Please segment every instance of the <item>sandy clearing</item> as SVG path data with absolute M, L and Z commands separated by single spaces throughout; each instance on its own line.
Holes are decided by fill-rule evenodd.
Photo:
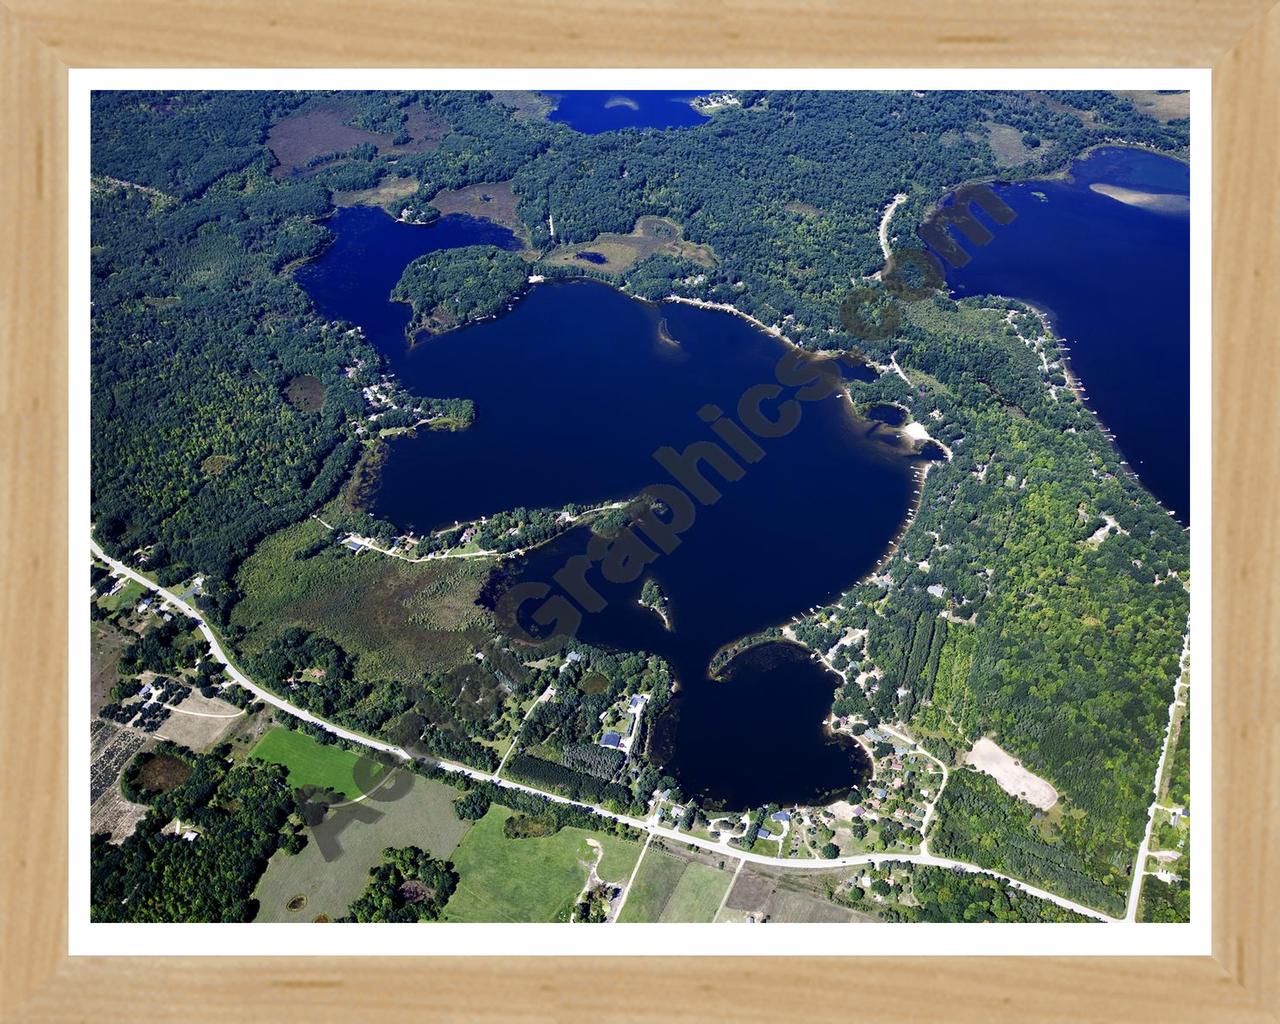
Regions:
M 244 712 L 227 702 L 216 698 L 208 699 L 193 691 L 177 705 L 170 708 L 173 713 L 156 729 L 156 735 L 195 750 L 205 750 L 222 739 Z
M 856 817 L 853 813 L 854 805 L 843 799 L 835 801 L 823 808 L 835 818 L 844 822 L 852 822 Z
M 881 250 L 886 263 L 890 260 L 891 254 L 889 234 L 889 226 L 894 213 L 898 207 L 908 199 L 908 194 L 898 193 L 886 207 L 879 226 L 879 241 Z
M 984 737 L 976 742 L 965 758 L 965 762 L 992 776 L 1006 792 L 1043 810 L 1048 810 L 1056 804 L 1059 795 L 1050 783 L 1026 769 L 993 741 Z

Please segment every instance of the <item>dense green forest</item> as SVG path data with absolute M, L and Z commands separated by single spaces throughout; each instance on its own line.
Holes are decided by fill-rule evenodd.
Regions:
M 876 233 L 882 210 L 897 192 L 911 197 L 898 223 L 908 225 L 957 183 L 986 176 L 1023 177 L 1058 168 L 1095 140 L 1121 138 L 1174 151 L 1186 145 L 1186 125 L 1162 125 L 1108 94 L 1075 94 L 1063 103 L 1041 94 L 938 92 L 925 93 L 773 92 L 742 95 L 743 106 L 723 111 L 694 131 L 559 136 L 515 177 L 522 213 L 539 245 L 547 239 L 547 215 L 554 215 L 557 242 L 586 242 L 602 231 L 628 232 L 641 215 L 658 214 L 682 224 L 686 240 L 710 245 L 719 261 L 712 272 L 687 261 L 642 262 L 632 272 L 641 294 L 683 293 L 731 303 L 766 323 L 787 322 L 788 336 L 817 348 L 852 346 L 838 315 L 851 278 L 870 274 L 883 264 Z M 1015 167 L 1001 164 L 989 138 L 996 124 L 1036 131 L 1043 142 L 1035 157 Z
M 1140 897 L 1141 901 L 1140 920 L 1146 922 L 1169 923 L 1181 923 L 1191 921 L 1190 902 L 1190 890 L 1188 882 L 1170 883 L 1149 874 L 1143 880 Z
M 410 303 L 413 309 L 413 318 L 408 329 L 411 333 L 420 330 L 439 331 L 499 313 L 526 285 L 528 264 L 518 255 L 490 246 L 469 246 L 430 254 L 410 263 L 392 292 L 393 299 Z
M 998 879 L 987 876 L 903 861 L 886 863 L 868 868 L 857 884 L 831 889 L 830 898 L 865 913 L 873 913 L 888 922 L 980 923 L 984 922 L 1033 923 L 1086 922 L 1085 918 L 1052 902 L 1031 896 Z
M 354 429 L 365 413 L 360 386 L 373 382 L 380 357 L 354 331 L 320 319 L 289 274 L 291 266 L 320 252 L 331 237 L 320 222 L 332 210 L 331 189 L 323 175 L 276 178 L 265 141 L 271 124 L 306 102 L 304 96 L 279 93 L 103 93 L 94 95 L 92 125 L 91 320 L 93 513 L 98 540 L 121 555 L 147 548 L 145 565 L 174 581 L 196 570 L 213 576 L 211 595 L 261 536 L 305 517 L 338 490 L 357 455 Z M 315 378 L 322 386 L 319 408 L 299 408 L 289 400 L 289 385 L 299 377 Z
M 852 347 L 838 314 L 850 278 L 879 268 L 876 225 L 885 202 L 902 190 L 922 209 L 956 183 L 984 175 L 1026 175 L 1057 167 L 1093 141 L 1121 139 L 1175 151 L 1186 147 L 1186 123 L 1161 124 L 1109 94 L 935 93 L 752 93 L 696 130 L 580 134 L 565 126 L 521 115 L 485 93 L 100 92 L 92 98 L 94 514 L 100 539 L 119 553 L 153 545 L 149 565 L 175 578 L 189 569 L 226 576 L 264 534 L 306 516 L 335 491 L 353 461 L 352 425 L 361 412 L 358 381 L 342 372 L 358 360 L 376 366 L 377 356 L 356 336 L 318 319 L 287 270 L 320 251 L 330 236 L 323 226 L 334 192 L 372 186 L 387 174 L 418 179 L 424 200 L 444 188 L 511 179 L 535 248 L 549 245 L 548 215 L 555 215 L 556 243 L 586 242 L 604 231 L 627 232 L 645 214 L 671 217 L 691 242 L 710 245 L 718 261 L 713 269 L 663 255 L 637 264 L 627 275 L 641 294 L 683 291 L 733 303 L 769 323 L 788 318 L 789 334 L 816 347 Z M 401 287 L 417 290 L 420 316 L 452 301 L 458 318 L 494 311 L 512 296 L 518 267 L 507 254 L 486 254 L 480 278 L 468 272 L 480 255 L 438 256 L 445 282 L 411 272 Z M 313 133 L 305 162 L 282 175 L 270 140 L 279 127 L 326 110 L 350 127 Z M 1041 139 L 1032 158 L 1011 167 L 997 159 L 992 126 L 1011 126 Z M 325 399 L 318 410 L 296 409 L 284 398 L 289 382 L 302 374 L 323 382 Z M 450 294 L 456 271 L 467 294 Z
M 93 836 L 91 859 L 91 914 L 94 921 L 135 922 L 231 922 L 252 920 L 257 908 L 251 894 L 271 855 L 282 846 L 296 853 L 305 841 L 304 824 L 283 767 L 250 762 L 230 766 L 218 752 L 203 755 L 163 742 L 154 754 L 140 754 L 132 772 L 126 772 L 128 798 L 148 803 L 150 809 L 133 834 L 117 847 L 103 835 Z M 136 782 L 141 763 L 160 756 L 186 765 L 186 780 L 164 792 L 150 792 Z M 183 833 L 175 833 L 174 821 L 182 822 Z
M 371 188 L 388 176 L 418 182 L 406 205 L 421 209 L 439 190 L 511 181 L 535 262 L 488 247 L 434 255 L 410 266 L 397 289 L 422 325 L 444 326 L 501 310 L 552 244 L 584 244 L 603 232 L 628 232 L 646 214 L 672 219 L 688 241 L 715 253 L 712 267 L 664 254 L 641 260 L 613 281 L 639 295 L 683 294 L 733 304 L 812 348 L 858 349 L 877 361 L 895 355 L 906 374 L 851 386 L 857 402 L 895 401 L 952 453 L 929 470 L 918 515 L 879 575 L 796 628 L 805 644 L 825 652 L 851 627 L 870 631 L 863 649 L 841 649 L 842 668 L 879 672 L 877 684 L 851 683 L 838 696 L 838 712 L 909 723 L 927 745 L 949 759 L 986 732 L 1057 786 L 1064 803 L 1052 825 L 1018 825 L 1026 807 L 961 771 L 941 810 L 937 842 L 996 868 L 1012 858 L 1098 907 L 1115 907 L 1137 843 L 1187 610 L 1188 539 L 1125 471 L 1092 417 L 1066 388 L 1056 345 L 1016 303 L 929 297 L 909 305 L 892 335 L 871 341 L 850 336 L 839 312 L 852 280 L 881 268 L 876 226 L 888 201 L 905 193 L 892 233 L 903 237 L 950 188 L 969 179 L 1025 177 L 1060 169 L 1090 144 L 1121 141 L 1184 154 L 1188 123 L 1156 121 L 1113 93 L 748 93 L 695 129 L 588 134 L 520 113 L 486 93 L 97 92 L 92 100 L 92 517 L 105 547 L 169 581 L 205 574 L 203 605 L 234 641 L 254 636 L 236 571 L 265 539 L 305 521 L 348 482 L 361 447 L 355 430 L 368 413 L 360 389 L 377 379 L 381 358 L 355 330 L 319 317 L 289 272 L 324 249 L 335 193 Z M 351 630 L 348 606 L 299 591 L 252 650 L 251 665 L 276 686 L 321 667 L 324 681 L 299 691 L 302 704 L 366 730 L 413 735 L 441 755 L 492 767 L 492 740 L 511 724 L 511 708 L 550 680 L 536 673 L 451 664 L 406 674 L 362 648 L 368 633 Z M 594 753 L 587 725 L 599 696 L 568 686 L 527 722 L 513 767 L 574 795 L 599 790 L 619 804 L 637 799 L 658 773 Z M 108 881 L 127 873 L 131 857 L 178 856 L 150 825 L 139 830 L 147 849 L 95 850 Z M 339 579 L 331 552 L 299 554 L 294 576 Z M 244 892 L 198 912 L 237 917 Z M 463 719 L 457 697 L 478 687 L 485 697 Z M 633 693 L 630 672 L 604 673 L 610 687 Z M 270 845 L 268 828 L 240 853 L 255 859 Z M 1119 528 L 1094 541 L 1109 516 Z M 255 776 L 221 784 L 266 786 Z
M 1016 302 L 938 297 L 906 306 L 896 357 L 912 384 L 888 373 L 854 391 L 857 399 L 898 401 L 953 451 L 951 461 L 931 463 L 917 515 L 881 573 L 796 629 L 798 637 L 825 652 L 851 627 L 869 630 L 865 648 L 844 647 L 840 655 L 882 673 L 873 688 L 850 684 L 838 696 L 837 711 L 912 722 L 935 752 L 947 757 L 989 732 L 1033 770 L 1049 779 L 1077 812 L 1060 820 L 1061 838 L 1115 894 L 1123 892 L 1141 833 L 1189 608 L 1187 535 L 1125 470 L 1091 415 L 1069 390 L 1056 385 L 1027 340 L 1036 339 L 1051 367 L 1059 354 L 1054 339 L 1041 336 Z M 1121 527 L 1094 542 L 1103 515 L 1111 515 Z
M 991 777 L 971 770 L 955 770 L 942 794 L 937 823 L 930 832 L 931 850 L 939 855 L 986 866 L 1116 916 L 1123 916 L 1125 885 L 1115 886 L 1110 875 L 1098 881 L 1094 866 L 1085 861 L 1063 830 L 1044 821 L 1030 805 L 1006 794 Z

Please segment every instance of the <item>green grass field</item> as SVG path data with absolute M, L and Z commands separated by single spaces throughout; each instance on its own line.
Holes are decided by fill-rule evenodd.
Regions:
M 566 922 L 588 876 L 588 867 L 596 855 L 585 840 L 589 837 L 600 843 L 605 852 L 597 871 L 604 880 L 621 881 L 628 877 L 640 852 L 638 843 L 577 828 L 564 828 L 553 835 L 541 838 L 509 839 L 503 833 L 503 823 L 513 812 L 495 805 L 469 831 L 454 853 L 452 860 L 460 876 L 458 888 L 446 908 L 443 920 L 469 922 Z
M 677 922 L 700 923 L 712 921 L 729 886 L 733 876 L 732 870 L 722 869 L 698 862 L 689 862 L 664 907 L 659 920 L 663 922 Z
M 767 840 L 757 839 L 752 848 L 752 852 L 771 857 L 776 857 L 780 856 L 780 843 L 776 840 Z
M 322 745 L 308 735 L 278 726 L 266 733 L 250 752 L 250 756 L 272 763 L 284 765 L 288 770 L 288 779 L 291 786 L 315 786 L 331 789 L 353 799 L 362 795 L 354 777 L 354 768 L 359 759 L 357 754 L 335 745 L 331 746 Z
M 733 862 L 724 870 L 651 846 L 645 856 L 619 920 L 623 923 L 696 923 L 712 921 L 731 882 Z
M 442 782 L 414 777 L 412 789 L 399 799 L 382 801 L 373 796 L 359 805 L 363 815 L 371 811 L 379 815 L 375 821 L 351 820 L 336 836 L 342 851 L 331 861 L 313 837 L 301 852 L 291 856 L 280 850 L 273 856 L 254 894 L 260 903 L 256 921 L 308 923 L 318 918 L 337 921 L 367 886 L 369 870 L 380 862 L 385 847 L 418 846 L 437 859 L 449 859 L 471 823 L 458 819 L 451 804 L 458 791 Z
M 102 608 L 109 612 L 113 612 L 124 607 L 130 607 L 137 602 L 146 590 L 142 584 L 130 578 L 121 589 L 114 594 L 100 598 L 99 603 Z
M 684 871 L 686 863 L 683 859 L 657 849 L 651 845 L 645 855 L 619 918 L 620 923 L 646 923 L 658 921 Z

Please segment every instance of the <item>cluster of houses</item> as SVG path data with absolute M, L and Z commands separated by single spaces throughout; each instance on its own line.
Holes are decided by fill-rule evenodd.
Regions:
M 160 616 L 164 622 L 171 621 L 173 617 L 171 613 L 165 610 L 165 606 L 162 600 L 158 597 L 145 597 L 136 606 L 136 611 L 141 614 L 153 613 Z
M 751 831 L 755 812 L 749 811 L 736 815 L 714 817 L 708 824 L 708 837 L 714 840 L 726 839 L 735 845 L 741 845 L 745 842 L 744 837 Z M 792 828 L 793 812 L 784 809 L 774 812 L 755 826 L 754 837 L 755 841 L 782 840 Z M 686 807 L 680 804 L 663 809 L 663 813 L 677 823 L 684 817 Z M 660 799 L 665 794 L 659 794 Z
M 790 812 L 785 810 L 779 810 L 771 815 L 766 823 L 761 824 L 757 833 L 757 838 L 766 840 L 773 839 L 781 839 L 789 829 L 791 817 Z M 772 832 L 775 827 L 778 832 Z
M 368 432 L 368 428 L 375 426 L 380 419 L 388 413 L 404 409 L 412 413 L 416 412 L 423 421 L 427 418 L 427 413 L 422 409 L 411 405 L 412 395 L 400 386 L 392 375 L 382 374 L 374 383 L 365 385 L 360 389 L 367 408 L 366 423 L 357 425 L 356 434 L 364 437 Z M 364 369 L 364 361 L 357 361 L 356 365 L 344 368 L 344 373 L 348 379 L 357 379 Z
M 1173 869 L 1183 867 L 1186 841 L 1182 826 L 1183 821 L 1189 818 L 1186 809 L 1180 806 L 1162 807 L 1158 808 L 1157 814 L 1162 812 L 1168 815 L 1168 824 L 1180 834 L 1175 850 L 1163 846 L 1160 841 L 1160 829 L 1153 832 L 1149 855 L 1156 865 L 1149 869 L 1159 880 L 1169 885 L 1182 881 L 1183 875 Z
M 867 789 L 865 798 L 853 805 L 850 811 L 851 818 L 871 824 L 885 819 L 894 820 L 904 827 L 922 830 L 928 804 L 937 790 L 925 780 L 928 776 L 937 773 L 937 768 L 929 759 L 898 739 L 878 729 L 868 729 L 862 736 L 870 744 L 887 743 L 892 744 L 892 754 L 879 760 L 876 766 L 876 784 Z
M 384 413 L 399 408 L 395 399 L 396 386 L 394 380 L 389 375 L 383 375 L 379 381 L 362 388 L 362 395 L 368 408 L 374 410 L 366 417 L 369 423 L 373 423 Z
M 629 719 L 626 726 L 625 734 L 619 731 L 611 730 L 604 732 L 599 746 L 620 750 L 624 753 L 629 753 L 645 706 L 649 699 L 648 694 L 637 694 L 631 696 L 627 704 L 626 713 Z M 607 710 L 601 718 L 607 717 L 609 713 Z M 571 652 L 570 657 L 576 652 Z
M 692 106 L 701 113 L 709 113 L 717 110 L 741 106 L 741 100 L 731 92 L 719 92 L 697 97 L 691 102 Z
M 878 729 L 868 729 L 861 737 L 869 745 L 888 743 L 892 752 L 877 759 L 874 782 L 857 792 L 857 802 L 839 801 L 827 807 L 780 809 L 759 820 L 753 812 L 716 816 L 706 823 L 708 838 L 742 845 L 750 831 L 755 840 L 777 840 L 781 856 L 802 855 L 800 847 L 808 846 L 812 855 L 825 840 L 836 841 L 843 854 L 863 852 L 863 848 L 877 850 L 876 839 L 884 840 L 887 850 L 913 844 L 923 832 L 928 810 L 939 790 L 941 772 L 936 763 L 912 743 Z M 685 806 L 669 802 L 669 794 L 658 793 L 655 808 L 660 815 L 678 823 L 685 817 Z M 879 835 L 879 827 L 890 821 L 899 827 L 892 837 Z M 619 733 L 607 735 L 603 745 L 618 746 Z

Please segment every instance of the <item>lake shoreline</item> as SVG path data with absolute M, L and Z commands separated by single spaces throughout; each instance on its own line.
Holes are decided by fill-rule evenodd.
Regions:
M 1041 181 L 1051 182 L 1058 181 L 1073 182 L 1071 168 L 1075 164 L 1090 157 L 1099 150 L 1110 149 L 1132 150 L 1170 159 L 1190 167 L 1190 154 L 1179 151 L 1161 150 L 1144 144 L 1117 141 L 1093 143 L 1066 159 L 1062 166 L 1032 174 L 1008 173 L 1018 171 L 1018 167 L 1004 168 L 1001 173 L 992 173 L 963 180 L 944 189 L 941 194 L 928 205 L 925 218 L 937 211 L 945 200 L 964 188 L 977 185 L 1014 184 L 1029 184 Z
M 1187 530 L 1189 525 L 1182 516 L 1189 514 L 1189 508 L 1181 513 L 1170 506 L 1163 494 L 1175 498 L 1178 490 L 1170 484 L 1167 470 L 1151 458 L 1151 442 L 1143 448 L 1141 435 L 1135 436 L 1132 422 L 1126 435 L 1135 451 L 1127 453 L 1122 446 L 1120 436 L 1107 421 L 1102 412 L 1089 401 L 1087 380 L 1074 363 L 1072 349 L 1086 343 L 1084 339 L 1067 337 L 1059 328 L 1060 314 L 1043 302 L 1039 304 L 995 287 L 988 289 L 972 285 L 963 294 L 958 292 L 949 272 L 944 292 L 954 301 L 989 297 L 995 301 L 1020 304 L 1038 316 L 1057 341 L 1063 373 L 1070 390 L 1092 417 L 1096 428 L 1109 444 L 1126 476 L 1149 494 L 1162 511 L 1174 518 Z M 1179 154 L 1140 144 L 1104 142 L 1090 145 L 1071 158 L 1065 166 L 1056 171 L 1031 177 L 1010 179 L 990 176 L 955 186 L 932 205 L 922 218 L 922 225 L 944 208 L 943 203 L 966 185 L 979 183 L 1003 185 L 1007 188 L 1032 187 L 1039 183 L 1053 183 L 1072 186 L 1080 184 L 1075 173 L 1077 165 L 1102 151 L 1114 150 L 1145 154 L 1189 166 L 1188 160 Z M 1150 210 L 1121 201 L 1090 183 L 1084 186 L 1093 195 L 1106 197 L 1128 209 L 1140 209 L 1147 213 L 1167 212 Z M 1152 483 L 1147 481 L 1130 460 L 1130 455 L 1137 459 L 1145 450 Z M 1177 196 L 1182 193 L 1171 192 L 1151 194 Z M 1101 391 L 1105 381 L 1096 384 Z M 1157 484 L 1163 493 L 1157 493 Z
M 466 245 L 483 231 L 409 232 L 383 211 L 373 216 L 348 214 L 352 234 L 332 242 L 320 272 L 304 276 L 321 316 L 358 325 L 402 388 L 415 395 L 425 390 L 470 398 L 477 406 L 475 427 L 442 444 L 429 433 L 396 445 L 396 463 L 385 468 L 372 513 L 399 532 L 424 530 L 438 517 L 451 522 L 482 506 L 493 509 L 557 507 L 554 465 L 571 470 L 573 486 L 617 497 L 653 480 L 655 447 L 683 448 L 707 437 L 704 427 L 677 414 L 637 431 L 618 418 L 618 402 L 645 404 L 655 385 L 680 385 L 676 392 L 658 390 L 690 411 L 711 400 L 733 409 L 747 389 L 773 380 L 779 360 L 794 350 L 809 359 L 837 358 L 839 353 L 815 353 L 732 304 L 692 298 L 648 299 L 584 273 L 551 277 L 565 289 L 545 289 L 535 266 L 500 311 L 432 335 L 425 352 L 409 357 L 405 338 L 406 304 L 391 301 L 390 290 L 406 266 L 436 245 Z M 804 800 L 849 785 L 858 768 L 818 736 L 817 723 L 831 714 L 836 679 L 798 674 L 797 704 L 789 714 L 760 710 L 800 659 L 778 652 L 724 666 L 751 687 L 729 693 L 703 684 L 724 637 L 741 639 L 772 623 L 772 638 L 797 609 L 837 601 L 893 558 L 917 517 L 930 462 L 895 447 L 892 458 L 883 439 L 861 439 L 855 425 L 861 421 L 842 372 L 834 409 L 827 401 L 810 404 L 795 438 L 766 446 L 780 453 L 740 484 L 732 516 L 721 513 L 679 559 L 663 562 L 658 580 L 673 599 L 667 621 L 622 599 L 576 634 L 581 641 L 624 653 L 643 649 L 663 657 L 677 682 L 685 724 L 671 754 L 698 786 L 732 800 L 737 795 Z M 551 420 L 529 432 L 524 397 L 547 372 L 585 404 L 576 415 L 592 414 L 613 468 L 579 475 L 573 461 L 540 461 L 547 453 L 571 451 L 583 427 Z M 802 510 L 797 494 L 821 508 L 847 509 L 861 528 L 846 532 L 828 558 L 797 558 L 788 527 Z M 765 730 L 789 767 L 779 775 L 776 764 L 725 775 L 735 740 L 743 731 Z M 578 541 L 562 532 L 526 549 L 517 575 L 558 572 L 562 553 L 576 556 Z M 716 597 L 733 585 L 716 566 L 732 566 L 735 552 L 749 552 L 758 587 L 740 609 Z M 668 333 L 694 362 L 676 365 L 657 333 L 658 320 L 668 318 Z M 614 323 L 619 334 L 607 346 L 596 345 L 592 325 Z M 419 486 L 428 469 L 432 477 L 452 482 L 435 495 Z M 654 624 L 646 627 L 624 609 L 628 604 Z M 509 454 L 528 446 L 537 459 Z M 725 731 L 725 720 L 737 720 L 741 728 Z M 618 374 L 631 382 L 620 392 Z
M 1058 345 L 1059 359 L 1068 388 L 1094 420 L 1095 427 L 1107 442 L 1116 457 L 1123 472 L 1147 493 L 1166 514 L 1177 519 L 1177 513 L 1165 505 L 1161 499 L 1141 478 L 1134 467 L 1129 463 L 1114 433 L 1108 426 L 1100 413 L 1089 404 L 1087 389 L 1072 367 L 1070 341 L 1055 329 L 1052 311 L 1024 299 L 1008 296 L 992 294 L 990 298 L 1021 304 L 1041 320 L 1045 330 L 1051 333 Z M 961 298 L 979 298 L 982 296 L 961 296 Z M 1185 531 L 1191 528 L 1179 521 Z M 948 295 L 955 301 L 955 297 L 948 288 Z
M 549 278 L 534 274 L 530 276 L 521 290 L 499 312 L 437 332 L 429 332 L 429 338 L 418 340 L 421 331 L 415 333 L 409 347 L 428 343 L 479 323 L 496 321 L 510 314 L 541 285 L 579 286 L 584 283 L 602 285 L 618 296 L 656 310 L 668 302 L 693 308 L 731 314 L 764 336 L 811 359 L 838 359 L 838 353 L 827 356 L 808 349 L 791 339 L 782 329 L 771 326 L 731 304 L 677 295 L 654 299 L 636 296 L 617 284 L 584 275 L 559 275 Z M 840 585 L 839 592 L 823 604 L 829 604 L 881 572 L 894 558 L 919 513 L 929 470 L 936 460 L 918 459 L 919 452 L 903 452 L 902 456 L 911 463 L 908 468 L 911 490 L 901 523 L 866 572 Z M 806 613 L 802 612 L 769 624 L 763 628 L 731 639 L 715 651 L 708 665 L 708 674 L 714 679 L 731 668 L 733 662 L 755 647 L 779 639 L 768 634 L 800 619 Z M 848 388 L 842 389 L 846 407 L 845 414 L 855 426 L 875 421 L 859 415 Z M 525 549 L 526 556 L 554 544 L 564 534 L 556 534 Z M 889 428 L 910 442 L 918 443 L 907 430 L 909 422 Z M 723 653 L 740 645 L 749 641 L 726 659 Z M 684 690 L 684 681 L 677 679 L 676 692 Z M 665 630 L 672 626 L 666 615 L 662 617 Z M 485 413 L 477 402 L 477 418 Z M 891 372 L 888 368 L 876 366 L 878 372 Z M 399 531 L 402 525 L 388 520 Z

